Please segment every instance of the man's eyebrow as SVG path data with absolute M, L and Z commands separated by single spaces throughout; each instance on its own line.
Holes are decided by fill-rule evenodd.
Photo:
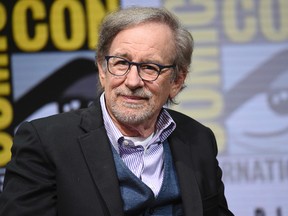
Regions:
M 141 60 L 136 62 L 143 63 L 150 63 L 163 64 L 163 62 L 158 60 L 159 59 L 152 59 L 148 57 L 144 58 Z M 115 56 L 116 56 L 124 58 L 130 61 L 132 61 L 132 55 L 125 52 L 124 53 L 120 52 L 117 52 L 112 55 Z
M 126 58 L 129 58 L 131 56 L 127 53 L 123 53 L 117 52 L 114 54 L 112 55 L 115 56 Z

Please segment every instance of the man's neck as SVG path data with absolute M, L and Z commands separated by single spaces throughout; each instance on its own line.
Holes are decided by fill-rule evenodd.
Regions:
M 121 133 L 125 136 L 134 137 L 141 137 L 145 138 L 149 137 L 152 133 L 154 133 L 156 121 L 153 122 L 148 120 L 144 123 L 146 124 L 129 125 L 121 123 L 112 117 L 112 120 Z

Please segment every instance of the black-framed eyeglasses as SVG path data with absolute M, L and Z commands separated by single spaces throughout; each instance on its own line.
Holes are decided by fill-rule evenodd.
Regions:
M 129 61 L 124 58 L 116 56 L 105 56 L 106 62 L 107 60 L 107 65 L 108 71 L 112 74 L 116 76 L 122 76 L 126 75 L 129 71 L 132 65 L 136 65 L 138 73 L 142 80 L 149 81 L 155 81 L 159 76 L 163 69 L 170 68 L 175 68 L 175 65 L 159 65 L 161 64 L 146 62 L 148 63 L 142 62 L 138 63 Z

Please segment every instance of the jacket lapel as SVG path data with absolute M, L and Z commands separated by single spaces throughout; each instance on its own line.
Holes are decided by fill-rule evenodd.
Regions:
M 179 139 L 179 135 L 175 135 L 177 132 L 170 135 L 169 142 L 174 162 L 179 181 L 181 194 L 183 205 L 184 211 L 184 215 L 203 215 L 203 210 L 201 197 L 197 181 L 195 175 L 191 158 L 191 154 L 192 156 L 190 145 L 186 144 L 186 143 Z
M 123 210 L 122 201 L 120 193 L 118 179 L 116 171 L 110 143 L 108 138 L 106 132 L 105 128 L 102 122 L 102 115 L 99 107 L 92 106 L 94 110 L 90 109 L 81 116 L 83 116 L 81 126 L 81 127 L 88 132 L 79 137 L 80 145 L 88 167 L 97 189 L 101 195 L 109 213 L 104 214 L 106 215 L 118 215 L 120 216 L 124 215 Z

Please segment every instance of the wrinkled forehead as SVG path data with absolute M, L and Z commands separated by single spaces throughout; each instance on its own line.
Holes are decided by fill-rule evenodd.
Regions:
M 121 56 L 132 55 L 138 55 L 144 54 L 148 57 L 150 56 L 154 56 L 158 59 L 160 63 L 163 63 L 163 58 L 170 63 L 173 58 L 175 54 L 175 42 L 173 33 L 169 26 L 165 24 L 156 22 L 148 22 L 138 25 L 129 27 L 119 32 L 113 39 L 110 45 L 108 53 L 110 55 L 117 55 L 121 54 Z M 130 56 L 131 58 L 134 56 Z

